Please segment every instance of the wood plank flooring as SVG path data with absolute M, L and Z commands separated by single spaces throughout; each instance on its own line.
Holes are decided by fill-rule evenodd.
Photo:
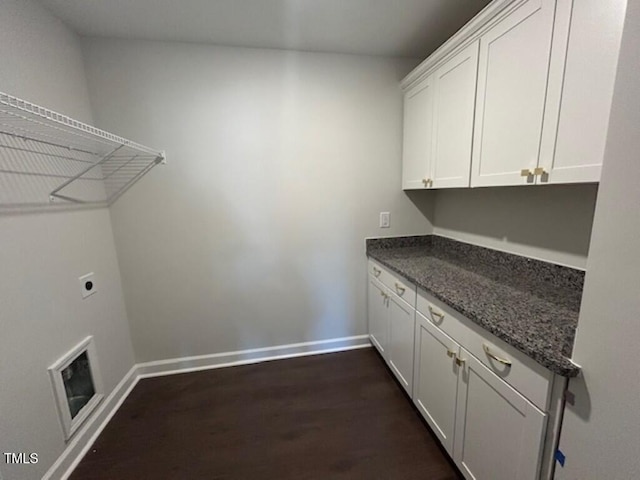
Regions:
M 393 479 L 458 480 L 462 478 L 373 348 L 307 357 L 141 380 L 71 476 L 71 480 L 129 480 L 162 479 L 183 480 L 275 479 L 279 480 L 330 479 Z

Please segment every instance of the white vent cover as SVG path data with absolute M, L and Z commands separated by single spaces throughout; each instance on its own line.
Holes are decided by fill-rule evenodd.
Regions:
M 99 371 L 96 352 L 93 337 L 89 336 L 77 345 L 48 369 L 51 377 L 62 427 L 67 440 L 71 437 L 81 424 L 88 418 L 98 405 L 104 396 L 103 387 Z

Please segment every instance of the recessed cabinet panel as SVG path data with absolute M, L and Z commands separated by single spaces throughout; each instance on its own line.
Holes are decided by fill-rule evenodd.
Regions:
M 480 40 L 478 90 L 474 136 L 471 186 L 516 185 L 534 183 L 534 176 L 521 176 L 522 169 L 534 170 L 538 165 L 550 59 L 555 6 L 555 0 L 529 0 L 490 29 Z
M 452 339 L 430 323 L 424 316 L 417 312 L 416 317 L 415 347 L 414 391 L 413 398 L 416 406 L 450 455 L 453 455 L 453 443 L 456 409 L 456 401 L 458 378 L 458 368 L 455 362 L 455 357 L 459 352 L 459 345 Z
M 386 305 L 385 288 L 376 280 L 371 276 L 369 276 L 368 285 L 368 312 L 369 332 L 372 344 L 376 347 L 385 360 L 387 356 L 388 322 L 388 314 Z
M 468 187 L 470 179 L 471 153 L 475 103 L 479 43 L 477 40 L 444 64 L 435 72 L 435 93 L 433 159 L 433 188 Z
M 465 365 L 461 368 L 458 392 L 454 460 L 467 479 L 477 480 L 537 480 L 546 422 L 546 416 L 523 397 L 492 373 L 465 350 L 461 348 L 461 358 Z
M 428 77 L 405 93 L 404 102 L 403 153 L 403 190 L 427 188 L 424 181 L 429 175 L 431 170 L 433 98 L 432 78 Z
M 396 376 L 409 395 L 412 393 L 413 379 L 414 343 L 414 332 L 415 310 L 394 294 L 390 294 L 388 298 L 389 318 L 389 333 L 388 356 L 389 365 Z

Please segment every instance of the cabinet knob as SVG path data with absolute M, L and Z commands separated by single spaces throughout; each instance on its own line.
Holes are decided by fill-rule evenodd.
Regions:
M 454 358 L 456 355 L 456 351 L 451 350 L 447 350 L 447 356 L 451 358 Z
M 522 169 L 520 173 L 521 177 L 526 177 L 535 175 L 534 174 L 534 172 L 532 170 L 528 169 Z
M 458 367 L 463 367 L 465 365 L 466 361 L 465 359 L 462 359 L 458 357 L 456 357 L 455 362 Z
M 547 174 L 547 173 L 543 167 L 537 167 L 539 168 L 535 168 L 534 172 L 533 172 L 535 176 L 542 176 Z
M 379 277 L 381 273 L 381 270 L 375 267 L 373 267 L 374 276 L 377 277 Z
M 398 295 L 402 295 L 405 293 L 406 289 L 406 288 L 401 286 L 400 284 L 396 282 L 395 285 L 396 291 L 400 294 Z

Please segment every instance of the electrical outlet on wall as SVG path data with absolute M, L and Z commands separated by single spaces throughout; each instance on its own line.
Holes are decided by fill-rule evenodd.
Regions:
M 97 287 L 95 279 L 95 276 L 93 272 L 87 274 L 80 277 L 79 278 L 81 289 L 82 298 L 84 299 L 92 295 L 97 292 Z
M 390 213 L 388 212 L 381 212 L 380 215 L 380 220 L 379 224 L 380 228 L 389 228 L 390 226 Z

